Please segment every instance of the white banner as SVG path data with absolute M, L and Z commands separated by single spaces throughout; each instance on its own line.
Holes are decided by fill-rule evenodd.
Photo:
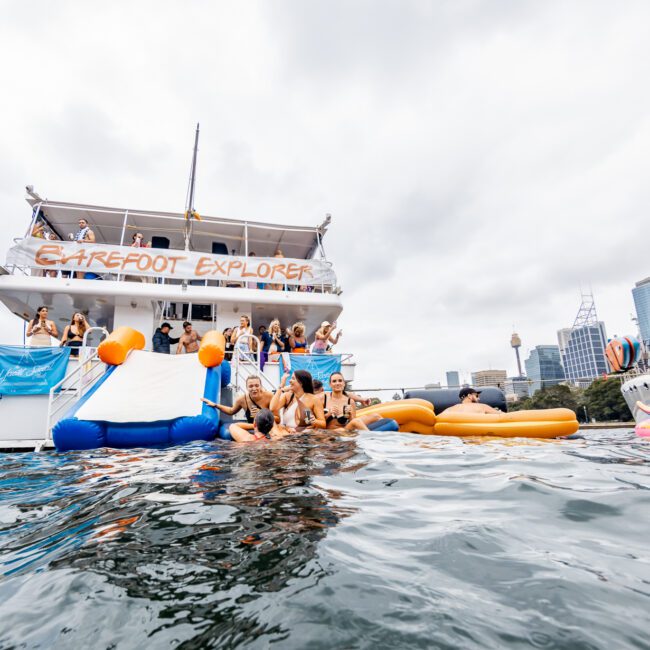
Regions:
M 185 279 L 199 279 L 296 285 L 336 285 L 336 277 L 330 265 L 324 261 L 283 258 L 246 257 L 208 254 L 200 252 L 145 248 L 137 248 L 96 243 L 85 243 L 62 241 L 48 241 L 38 238 L 31 237 L 22 240 L 8 251 L 6 264 L 48 270 L 68 270 L 80 272 L 90 272 L 100 275 L 109 273 Z

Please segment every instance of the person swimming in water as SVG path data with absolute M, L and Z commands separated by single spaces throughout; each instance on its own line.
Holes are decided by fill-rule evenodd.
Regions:
M 266 391 L 262 389 L 260 377 L 252 375 L 247 378 L 246 383 L 247 392 L 238 396 L 231 407 L 215 403 L 205 398 L 200 398 L 203 402 L 212 407 L 227 415 L 234 415 L 244 409 L 246 419 L 246 423 L 237 423 L 244 429 L 250 430 L 253 429 L 255 417 L 260 410 L 269 408 L 273 395 L 270 391 Z
M 330 376 L 329 381 L 331 389 L 331 393 L 324 393 L 322 401 L 326 420 L 326 428 L 330 430 L 334 429 L 343 430 L 367 430 L 368 428 L 362 418 L 356 416 L 356 404 L 353 398 L 345 392 L 346 383 L 342 373 L 337 371 Z M 379 416 L 372 416 L 373 420 Z
M 470 387 L 465 387 L 460 390 L 459 393 L 460 404 L 454 405 L 445 409 L 445 413 L 452 412 L 460 412 L 490 414 L 499 414 L 502 412 L 485 404 L 479 403 L 481 391 Z
M 326 429 L 326 423 L 322 403 L 314 394 L 312 375 L 307 370 L 296 370 L 291 376 L 285 373 L 278 388 L 271 401 L 270 407 L 273 412 L 280 415 L 280 423 L 286 427 L 299 429 L 310 428 Z
M 228 429 L 232 437 L 235 442 L 252 442 L 276 440 L 296 432 L 276 423 L 274 414 L 270 409 L 264 408 L 257 412 L 253 424 L 252 430 L 245 429 L 239 424 L 232 423 Z

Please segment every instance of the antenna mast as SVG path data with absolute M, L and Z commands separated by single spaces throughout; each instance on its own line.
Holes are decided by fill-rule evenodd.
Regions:
M 193 220 L 196 219 L 200 220 L 200 216 L 196 212 L 194 208 L 194 200 L 195 186 L 196 170 L 198 146 L 199 134 L 199 123 L 197 123 L 195 135 L 195 139 L 191 167 L 189 185 L 188 191 L 186 199 L 185 220 L 184 236 L 185 242 L 185 250 L 189 252 L 193 226 Z

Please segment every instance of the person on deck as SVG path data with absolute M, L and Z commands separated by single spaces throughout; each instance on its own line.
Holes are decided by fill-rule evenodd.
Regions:
M 79 357 L 79 349 L 82 345 L 85 331 L 90 327 L 83 313 L 78 312 L 73 314 L 70 324 L 65 327 L 61 340 L 60 346 L 72 347 L 71 356 Z
M 285 373 L 277 390 L 273 397 L 270 407 L 273 412 L 280 415 L 280 424 L 292 429 L 314 428 L 323 429 L 327 427 L 322 403 L 314 394 L 312 375 L 307 370 L 296 370 L 291 377 Z
M 277 362 L 281 353 L 285 351 L 285 346 L 282 335 L 282 331 L 280 323 L 278 319 L 274 319 L 269 325 L 268 330 L 263 334 L 262 339 L 263 344 L 262 351 L 262 362 Z
M 499 414 L 502 412 L 485 404 L 479 404 L 480 394 L 481 391 L 470 387 L 464 387 L 459 392 L 460 403 L 447 408 L 445 412 L 463 412 L 474 413 L 495 414 Z
M 330 344 L 333 345 L 337 343 L 342 335 L 342 330 L 339 330 L 335 337 L 333 333 L 337 323 L 331 324 L 327 321 L 323 321 L 320 328 L 315 332 L 315 340 L 311 347 L 311 354 L 324 354 L 328 352 L 330 348 Z
M 289 343 L 291 354 L 307 353 L 307 341 L 305 335 L 305 325 L 301 322 L 297 322 L 292 326 L 289 338 Z
M 151 242 L 147 242 L 144 237 L 144 236 L 141 232 L 137 232 L 132 235 L 132 242 L 131 247 L 140 248 L 151 248 Z
M 58 338 L 58 333 L 56 325 L 53 321 L 47 319 L 49 309 L 45 306 L 41 306 L 37 311 L 35 318 L 29 322 L 26 333 L 26 337 L 31 337 L 30 346 L 35 347 L 50 347 L 52 343 L 51 337 Z
M 228 327 L 223 330 L 223 334 L 225 339 L 225 356 L 226 360 L 231 361 L 233 356 L 234 346 L 231 341 L 232 331 L 233 333 L 233 327 Z
M 233 347 L 245 355 L 251 355 L 252 357 L 251 342 L 254 340 L 250 338 L 242 338 L 248 335 L 253 335 L 253 330 L 251 326 L 249 317 L 243 314 L 240 318 L 240 325 L 233 329 L 231 336 L 231 343 L 235 346 Z
M 79 219 L 78 223 L 79 229 L 74 235 L 70 233 L 70 239 L 78 243 L 95 243 L 96 240 L 94 232 L 90 228 L 87 221 L 84 219 Z M 85 272 L 77 271 L 75 273 L 75 278 L 82 279 L 85 277 Z
M 170 354 L 171 345 L 179 342 L 181 338 L 174 338 L 170 336 L 170 331 L 173 327 L 167 322 L 163 322 L 159 328 L 157 328 L 152 338 L 153 348 L 153 352 L 166 354 Z
M 199 349 L 199 343 L 202 338 L 196 331 L 194 331 L 190 322 L 186 321 L 183 324 L 184 331 L 179 340 L 178 345 L 176 350 L 176 354 L 180 354 L 182 349 L 185 348 L 185 353 L 196 353 Z
M 255 442 L 265 440 L 276 440 L 296 432 L 282 425 L 278 425 L 272 412 L 268 409 L 261 409 L 256 416 L 251 430 L 246 429 L 241 425 L 236 423 L 230 424 L 229 431 L 232 437 L 235 442 Z
M 273 395 L 270 391 L 263 391 L 260 378 L 256 376 L 249 376 L 246 381 L 246 386 L 247 392 L 238 396 L 231 407 L 215 403 L 205 398 L 201 398 L 203 402 L 225 414 L 231 416 L 236 414 L 243 409 L 246 417 L 246 423 L 238 423 L 238 425 L 245 429 L 252 429 L 255 416 L 262 409 L 268 409 L 270 405 Z

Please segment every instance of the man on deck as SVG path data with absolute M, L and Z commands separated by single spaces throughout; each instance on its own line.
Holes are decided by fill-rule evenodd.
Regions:
M 184 331 L 180 338 L 176 352 L 176 354 L 180 354 L 182 349 L 185 348 L 185 353 L 194 353 L 199 351 L 199 343 L 202 338 L 196 331 L 194 331 L 190 322 L 186 321 L 183 324 Z
M 174 338 L 170 336 L 170 331 L 172 327 L 168 322 L 164 322 L 155 332 L 152 339 L 153 347 L 153 351 L 157 353 L 170 354 L 170 346 L 179 342 L 180 338 Z
M 445 413 L 452 412 L 482 413 L 489 414 L 498 414 L 502 412 L 479 402 L 480 398 L 480 391 L 470 387 L 464 387 L 459 392 L 460 403 L 445 409 Z

